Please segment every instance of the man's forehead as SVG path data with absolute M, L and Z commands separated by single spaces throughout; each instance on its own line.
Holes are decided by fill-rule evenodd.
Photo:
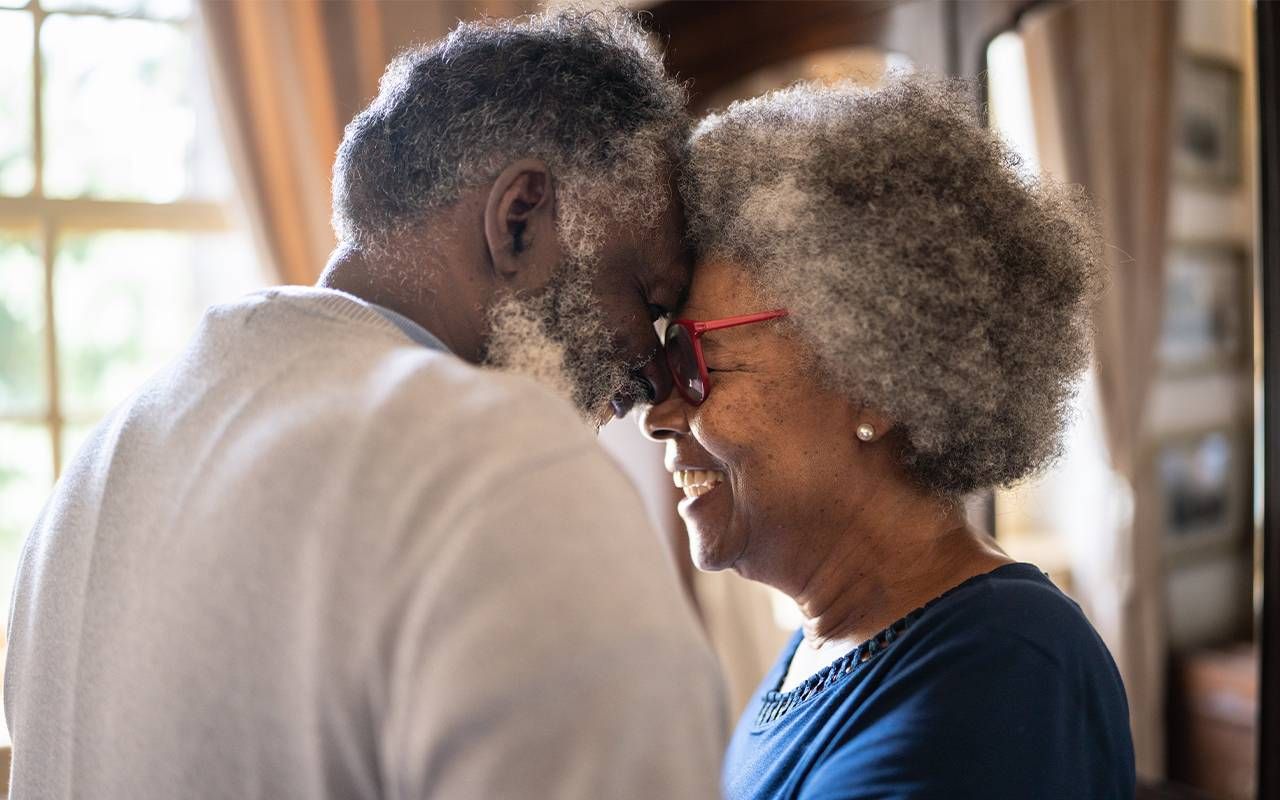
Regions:
M 686 299 L 692 279 L 695 259 L 693 248 L 685 235 L 684 222 L 678 211 L 678 207 L 673 203 L 660 223 L 651 244 L 652 248 L 650 261 L 655 271 L 654 282 L 659 283 L 681 303 Z
M 675 251 L 669 255 L 667 260 L 668 266 L 664 274 L 671 283 L 670 288 L 675 299 L 675 307 L 679 307 L 688 301 L 693 281 L 695 261 L 692 251 L 681 242 Z

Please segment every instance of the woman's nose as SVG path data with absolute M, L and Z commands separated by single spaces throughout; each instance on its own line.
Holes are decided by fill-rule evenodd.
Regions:
M 640 413 L 640 426 L 646 437 L 656 441 L 666 441 L 688 433 L 688 424 L 686 414 L 687 405 L 678 391 L 670 391 L 668 397 L 661 402 L 645 407 Z

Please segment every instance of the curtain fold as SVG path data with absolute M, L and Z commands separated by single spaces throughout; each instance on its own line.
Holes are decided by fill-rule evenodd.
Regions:
M 490 0 L 479 2 L 390 3 L 367 0 L 201 0 L 200 17 L 211 55 L 215 93 L 232 162 L 258 251 L 282 283 L 311 284 L 319 275 L 335 243 L 330 224 L 330 183 L 333 159 L 346 123 L 376 95 L 378 80 L 389 60 L 407 46 L 441 37 L 461 18 L 512 16 L 534 10 L 534 0 Z
M 1110 519 L 1112 545 L 1094 555 L 1105 562 L 1114 584 L 1109 591 L 1082 598 L 1116 658 L 1128 691 L 1139 774 L 1155 778 L 1164 773 L 1163 705 L 1166 662 L 1161 534 L 1155 487 L 1142 459 L 1144 414 L 1157 366 L 1155 356 L 1161 321 L 1170 162 L 1172 86 L 1176 4 L 1140 2 L 1075 2 L 1046 8 L 1029 16 L 1022 25 L 1038 145 L 1043 170 L 1061 180 L 1084 185 L 1095 201 L 1107 247 L 1108 287 L 1095 313 L 1095 373 L 1108 453 L 1115 478 L 1110 507 L 1123 510 Z

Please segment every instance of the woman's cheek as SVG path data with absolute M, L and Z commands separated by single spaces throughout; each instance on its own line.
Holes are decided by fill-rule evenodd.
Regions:
M 731 470 L 743 467 L 753 447 L 751 413 L 729 401 L 706 411 L 690 421 L 691 430 L 695 438 L 712 457 Z M 719 398 L 713 396 L 712 402 Z

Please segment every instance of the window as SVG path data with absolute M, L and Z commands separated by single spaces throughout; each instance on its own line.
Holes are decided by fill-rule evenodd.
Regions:
M 1110 467 L 1093 369 L 1086 373 L 1072 404 L 1069 423 L 1063 434 L 1064 454 L 1045 474 L 1011 488 L 995 492 L 995 535 L 1010 556 L 1035 563 L 1050 574 L 1059 587 L 1072 594 L 1093 570 L 1088 565 L 1111 558 L 1106 544 L 1100 539 L 1114 529 L 1114 520 L 1125 517 L 1130 511 L 1116 507 L 1128 493 L 1119 489 Z M 1012 31 L 998 35 L 987 48 L 989 123 L 1022 159 L 1021 170 L 1027 178 L 1039 177 L 1042 168 L 1037 148 L 1027 65 L 1022 36 Z
M 214 114 L 193 0 L 0 0 L 0 163 L 0 594 L 0 609 L 6 611 L 18 552 L 55 480 L 94 424 L 183 346 L 207 304 L 235 298 L 265 282 L 245 236 L 234 223 L 232 183 Z

